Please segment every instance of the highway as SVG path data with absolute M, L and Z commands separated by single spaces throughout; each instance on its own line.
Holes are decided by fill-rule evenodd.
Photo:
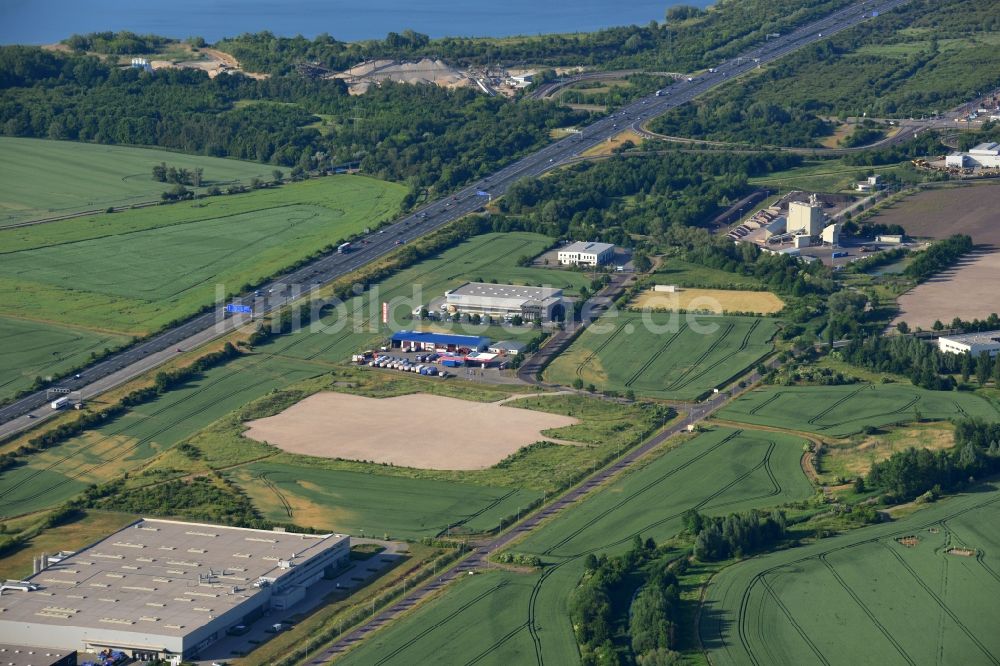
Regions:
M 292 300 L 390 253 L 399 245 L 428 234 L 483 206 L 489 198 L 502 195 L 519 179 L 537 177 L 577 157 L 584 151 L 629 127 L 690 101 L 736 76 L 872 18 L 873 11 L 883 13 L 903 4 L 909 0 L 883 0 L 855 4 L 749 50 L 741 56 L 719 64 L 715 73 L 696 75 L 668 87 L 662 96 L 648 95 L 587 126 L 577 133 L 550 144 L 448 197 L 440 199 L 353 243 L 354 250 L 348 253 L 327 255 L 281 278 L 280 285 L 296 285 L 290 291 L 272 283 L 261 287 L 262 299 L 250 295 L 231 302 L 252 305 L 257 316 L 279 308 Z M 80 392 L 87 399 L 139 375 L 169 358 L 176 349 L 186 350 L 231 331 L 249 321 L 245 316 L 227 318 L 220 303 L 213 311 L 196 317 L 86 368 L 78 378 L 70 378 L 58 383 L 58 387 Z M 0 440 L 54 414 L 49 407 L 46 391 L 41 390 L 0 408 Z

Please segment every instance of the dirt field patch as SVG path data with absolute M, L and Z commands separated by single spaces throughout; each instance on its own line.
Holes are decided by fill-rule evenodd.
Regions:
M 993 312 L 1000 312 L 1000 250 L 990 250 L 971 254 L 954 267 L 921 284 L 899 297 L 898 302 L 900 311 L 893 324 L 904 321 L 912 327 L 931 328 L 936 319 L 946 323 L 957 317 L 966 320 L 981 319 Z
M 968 557 L 974 557 L 977 555 L 977 551 L 975 549 L 957 548 L 951 548 L 946 551 L 949 555 Z
M 928 190 L 906 198 L 898 204 L 875 217 L 872 221 L 884 224 L 900 224 L 910 236 L 940 238 L 956 234 L 969 234 L 976 244 L 990 244 L 1000 247 L 1000 226 L 997 222 L 997 212 L 1000 208 L 1000 183 L 985 183 L 967 187 Z
M 706 311 L 720 314 L 725 313 L 746 313 L 769 314 L 782 310 L 785 304 L 779 297 L 771 292 L 712 289 L 682 288 L 675 293 L 648 291 L 639 295 L 630 306 L 636 309 Z
M 488 468 L 524 446 L 543 439 L 542 431 L 576 424 L 578 420 L 572 417 L 529 410 L 492 403 L 481 403 L 425 394 L 414 394 L 382 399 L 328 392 L 313 395 L 275 416 L 248 422 L 247 437 L 272 444 L 288 452 L 323 457 L 370 461 L 425 469 L 470 470 Z
M 919 543 L 919 538 L 911 535 L 911 536 L 900 537 L 896 539 L 898 543 L 904 546 L 909 547 L 916 547 Z
M 619 147 L 626 142 L 630 142 L 638 147 L 644 140 L 640 135 L 631 129 L 628 129 L 613 136 L 593 147 L 581 154 L 588 157 L 598 156 L 611 155 L 615 149 Z

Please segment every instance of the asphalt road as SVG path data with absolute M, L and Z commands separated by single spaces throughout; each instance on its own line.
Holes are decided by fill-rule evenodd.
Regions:
M 550 144 L 451 196 L 436 201 L 355 243 L 353 252 L 325 256 L 284 277 L 280 283 L 300 286 L 293 294 L 268 292 L 276 285 L 264 285 L 261 290 L 266 298 L 256 299 L 251 295 L 232 302 L 254 306 L 256 315 L 263 314 L 280 307 L 299 295 L 331 281 L 391 252 L 397 245 L 425 235 L 483 206 L 488 198 L 478 192 L 500 197 L 516 180 L 540 176 L 621 131 L 687 102 L 736 76 L 871 18 L 873 10 L 883 13 L 903 4 L 909 0 L 884 0 L 856 4 L 751 49 L 741 56 L 719 64 L 716 72 L 675 83 L 661 96 L 649 95 L 584 128 L 580 132 Z M 140 374 L 169 357 L 171 349 L 186 349 L 228 332 L 246 320 L 225 318 L 221 304 L 215 311 L 199 316 L 84 369 L 79 379 L 71 378 L 58 383 L 58 387 L 78 391 L 86 399 Z M 0 409 L 0 439 L 53 415 L 45 391 L 38 391 Z

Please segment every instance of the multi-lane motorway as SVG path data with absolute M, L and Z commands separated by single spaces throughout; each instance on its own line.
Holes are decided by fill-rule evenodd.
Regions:
M 281 284 L 298 285 L 308 292 L 391 252 L 399 245 L 425 235 L 483 206 L 489 197 L 501 196 L 517 180 L 538 176 L 557 167 L 624 129 L 683 104 L 739 75 L 871 18 L 903 4 L 909 0 L 883 0 L 857 3 L 751 49 L 739 57 L 719 64 L 714 72 L 694 75 L 667 88 L 661 96 L 649 95 L 584 128 L 580 132 L 550 144 L 454 194 L 434 202 L 378 231 L 368 234 L 353 244 L 354 248 L 350 253 L 325 256 L 283 277 Z M 76 391 L 88 398 L 147 371 L 181 349 L 185 350 L 246 323 L 246 316 L 225 318 L 221 303 L 214 311 L 197 317 L 129 348 L 85 369 L 78 378 L 65 379 L 58 386 Z M 14 433 L 52 414 L 45 391 L 38 391 L 0 409 L 0 437 Z M 286 304 L 303 290 L 278 289 L 276 285 L 261 286 L 261 297 L 247 296 L 235 302 L 254 306 L 255 315 L 265 314 Z

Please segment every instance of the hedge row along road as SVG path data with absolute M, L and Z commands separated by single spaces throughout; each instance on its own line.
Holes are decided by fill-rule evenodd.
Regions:
M 620 131 L 619 127 L 654 117 L 695 98 L 739 75 L 844 30 L 904 4 L 909 0 L 887 0 L 859 5 L 852 5 L 749 50 L 741 56 L 719 64 L 715 73 L 702 75 L 670 86 L 669 94 L 659 97 L 649 95 L 565 138 L 555 142 L 444 199 L 433 202 L 381 230 L 364 237 L 353 252 L 325 256 L 283 277 L 281 283 L 303 285 L 307 292 L 359 268 L 393 251 L 397 245 L 425 235 L 483 206 L 487 199 L 478 192 L 500 197 L 517 180 L 536 177 L 555 168 Z M 87 368 L 78 379 L 67 379 L 59 386 L 91 396 L 110 387 L 107 382 L 94 384 L 115 373 L 119 384 L 146 371 L 151 367 L 150 355 L 161 355 L 178 346 L 185 349 L 233 330 L 249 321 L 245 315 L 226 318 L 221 306 L 215 311 L 206 313 L 148 339 Z M 39 419 L 51 416 L 55 410 L 48 409 L 46 392 L 42 389 L 0 409 L 0 439 L 36 422 L 21 418 L 30 413 Z M 252 295 L 235 300 L 238 304 L 252 305 L 257 315 L 265 314 L 286 305 L 293 297 L 278 293 L 275 297 L 255 299 Z M 274 285 L 266 284 L 260 289 L 265 294 Z

